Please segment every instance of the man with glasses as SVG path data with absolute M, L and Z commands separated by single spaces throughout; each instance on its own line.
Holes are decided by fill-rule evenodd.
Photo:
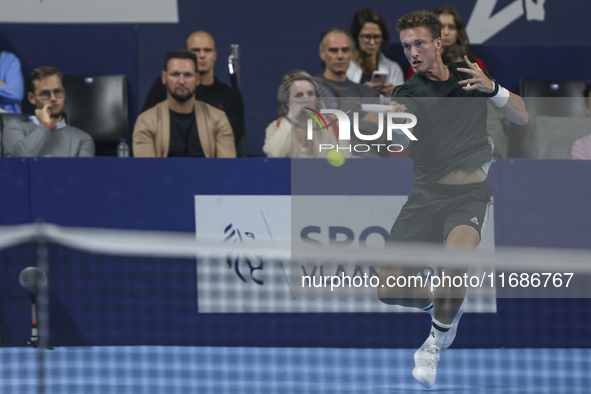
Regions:
M 33 70 L 27 81 L 27 98 L 36 107 L 35 116 L 31 117 L 31 121 L 25 122 L 14 119 L 8 121 L 4 129 L 2 141 L 5 157 L 94 157 L 95 149 L 94 143 L 90 135 L 77 128 L 67 125 L 63 115 L 64 105 L 66 96 L 62 81 L 62 75 L 57 69 L 52 67 L 43 66 Z

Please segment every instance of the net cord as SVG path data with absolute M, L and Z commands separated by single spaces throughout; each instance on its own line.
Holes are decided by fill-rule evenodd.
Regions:
M 6 248 L 29 242 L 40 241 L 50 242 L 72 248 L 90 252 L 125 256 L 224 259 L 230 254 L 255 255 L 260 259 L 309 263 L 314 262 L 332 261 L 347 264 L 378 264 L 383 265 L 421 267 L 434 261 L 436 266 L 455 267 L 493 267 L 506 270 L 529 269 L 534 271 L 591 273 L 591 251 L 582 249 L 536 248 L 530 247 L 498 247 L 493 251 L 480 250 L 475 253 L 457 250 L 443 253 L 440 245 L 415 243 L 409 244 L 389 244 L 383 249 L 354 249 L 334 247 L 319 248 L 315 247 L 294 245 L 288 240 L 277 240 L 273 243 L 260 242 L 252 245 L 221 243 L 220 237 L 212 238 L 197 237 L 192 233 L 66 227 L 45 223 L 0 227 L 0 248 Z

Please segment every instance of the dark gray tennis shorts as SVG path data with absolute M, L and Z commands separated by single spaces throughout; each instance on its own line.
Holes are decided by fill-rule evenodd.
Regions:
M 443 243 L 453 228 L 459 225 L 468 225 L 476 229 L 480 235 L 488 206 L 492 198 L 492 193 L 486 181 L 462 185 L 451 185 L 439 184 L 414 186 L 411 192 L 392 228 L 390 234 L 389 241 L 426 242 Z

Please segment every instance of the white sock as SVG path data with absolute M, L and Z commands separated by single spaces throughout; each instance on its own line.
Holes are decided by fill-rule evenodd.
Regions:
M 436 346 L 441 348 L 444 338 L 447 332 L 452 328 L 452 324 L 445 324 L 440 322 L 433 318 L 432 321 L 431 332 L 430 330 L 429 336 L 425 342 L 425 344 Z
M 428 306 L 421 308 L 419 308 L 428 313 L 432 316 L 433 316 L 433 302 L 431 302 Z

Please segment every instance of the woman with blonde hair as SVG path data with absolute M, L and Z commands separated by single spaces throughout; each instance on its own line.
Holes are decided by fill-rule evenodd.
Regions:
M 326 158 L 331 149 L 320 149 L 321 145 L 345 148 L 344 144 L 338 142 L 336 126 L 329 126 L 328 130 L 318 129 L 313 129 L 312 139 L 308 139 L 307 121 L 310 117 L 310 108 L 318 111 L 324 107 L 319 86 L 307 72 L 300 70 L 294 70 L 286 73 L 282 80 L 282 84 L 278 90 L 277 99 L 279 118 L 270 123 L 266 130 L 266 136 L 263 150 L 268 157 L 282 158 Z M 346 158 L 352 154 L 346 150 L 340 150 Z

